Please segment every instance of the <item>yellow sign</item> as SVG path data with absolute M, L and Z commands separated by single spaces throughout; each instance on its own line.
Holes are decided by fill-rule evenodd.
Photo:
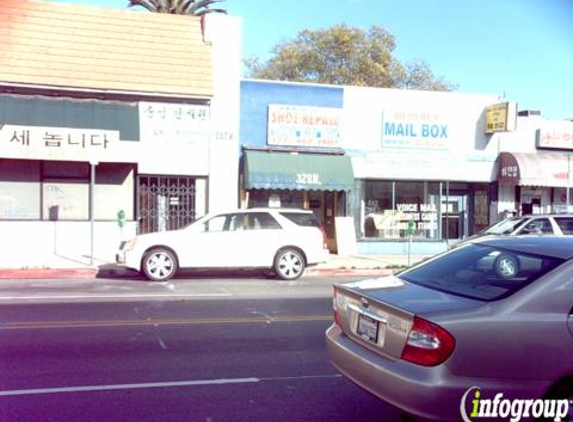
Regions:
M 515 130 L 516 109 L 517 108 L 515 103 L 506 102 L 486 107 L 486 128 L 485 133 L 491 133 L 503 131 L 510 131 Z

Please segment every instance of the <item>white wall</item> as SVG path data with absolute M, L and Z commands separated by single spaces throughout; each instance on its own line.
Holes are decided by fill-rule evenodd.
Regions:
M 3 240 L 0 244 L 0 268 L 78 268 L 90 264 L 91 240 L 90 222 L 41 221 L 0 221 L 0 232 Z M 134 222 L 128 222 L 121 230 L 116 222 L 95 222 L 94 227 L 94 266 L 113 262 L 121 240 L 125 240 L 135 235 L 136 226 Z
M 485 106 L 496 103 L 500 98 L 496 95 L 475 94 L 452 92 L 434 92 L 428 91 L 354 87 L 345 87 L 344 98 L 343 138 L 345 149 L 358 149 L 377 150 L 381 148 L 381 140 L 383 119 L 395 121 L 394 114 L 401 113 L 404 117 L 403 122 L 412 123 L 429 123 L 447 127 L 448 133 L 446 149 L 452 151 L 463 151 L 467 152 L 486 149 L 488 142 L 485 132 Z
M 344 110 L 342 134 L 345 149 L 352 153 L 355 178 L 438 180 L 489 182 L 495 179 L 495 162 L 499 149 L 485 133 L 485 107 L 499 101 L 499 96 L 494 95 L 355 87 L 344 87 Z M 388 134 L 388 124 L 407 132 L 393 135 Z M 436 129 L 437 136 L 425 136 L 423 131 L 429 127 Z
M 211 105 L 211 139 L 210 143 L 208 201 L 209 212 L 213 212 L 238 207 L 239 126 L 240 112 L 240 82 L 242 62 L 241 55 L 241 18 L 218 14 L 206 14 L 205 19 L 205 40 L 212 43 L 212 50 L 214 78 L 214 94 Z
M 496 152 L 529 153 L 538 153 L 536 146 L 536 131 L 547 121 L 541 117 L 537 116 L 523 117 L 518 116 L 517 121 L 516 130 L 511 132 L 502 132 L 494 134 L 490 143 L 491 150 L 496 149 Z

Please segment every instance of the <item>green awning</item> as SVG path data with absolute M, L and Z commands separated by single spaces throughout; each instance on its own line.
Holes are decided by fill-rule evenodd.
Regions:
M 353 188 L 354 180 L 350 157 L 338 155 L 304 154 L 300 153 L 296 154 L 277 152 L 246 151 L 244 171 L 246 189 L 277 189 L 300 190 L 333 191 L 348 191 Z

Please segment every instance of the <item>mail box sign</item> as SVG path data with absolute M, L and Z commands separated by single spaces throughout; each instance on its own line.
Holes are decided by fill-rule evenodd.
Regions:
M 537 131 L 537 135 L 536 144 L 538 149 L 552 149 L 573 150 L 573 122 L 568 122 L 565 121 L 561 122 L 556 122 L 555 124 L 542 128 Z

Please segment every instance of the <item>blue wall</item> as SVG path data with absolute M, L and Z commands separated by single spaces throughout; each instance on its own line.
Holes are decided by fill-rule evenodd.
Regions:
M 266 146 L 267 136 L 268 104 L 292 105 L 343 108 L 343 88 L 338 87 L 264 81 L 245 80 L 241 82 L 241 107 L 240 130 L 240 145 L 245 146 L 256 146 L 261 147 Z

